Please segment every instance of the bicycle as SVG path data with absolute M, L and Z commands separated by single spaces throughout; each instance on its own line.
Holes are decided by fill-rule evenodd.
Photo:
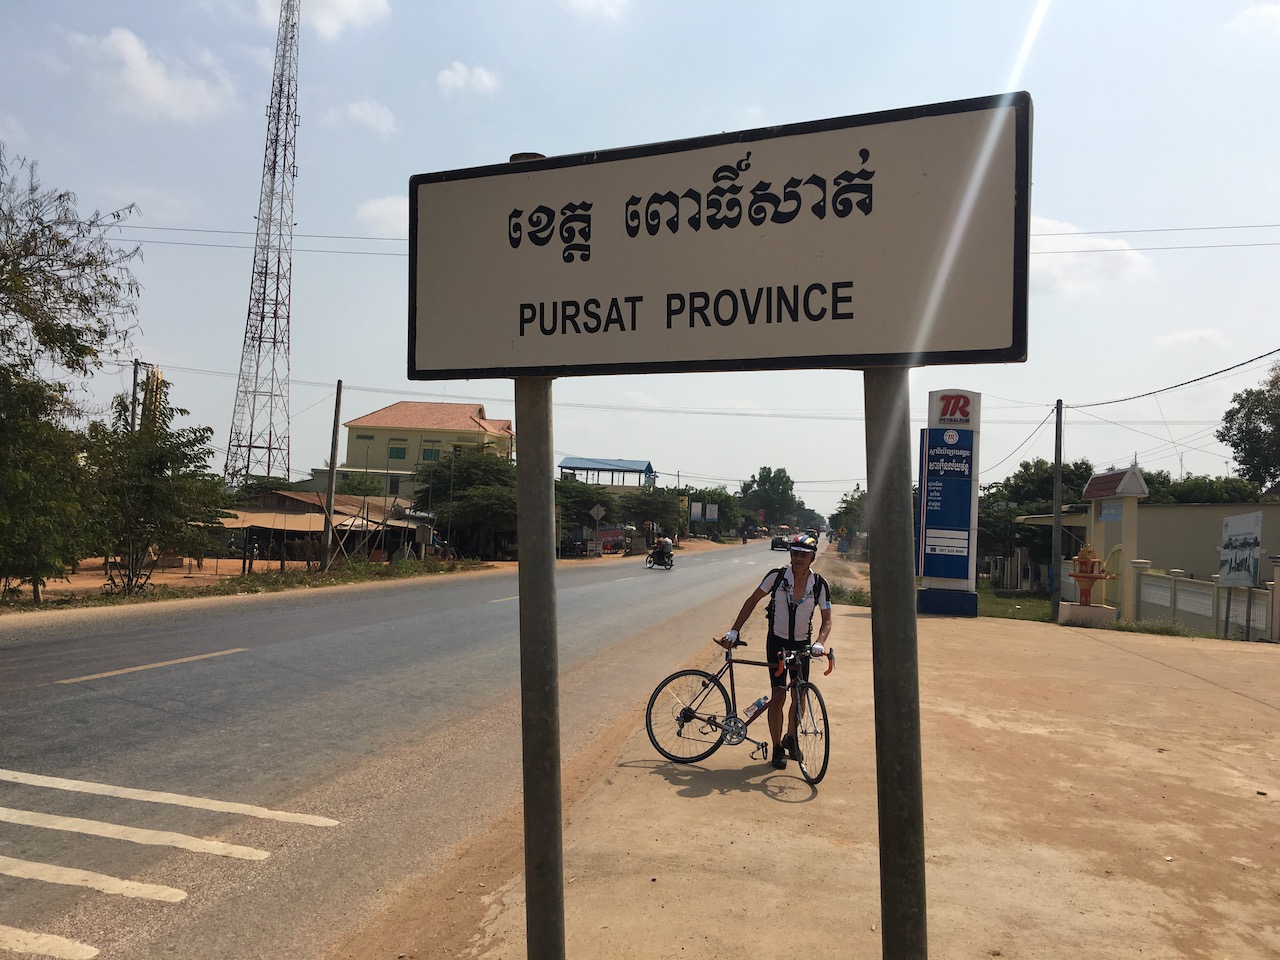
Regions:
M 738 716 L 734 665 L 770 667 L 768 662 L 734 658 L 733 648 L 747 643 L 739 639 L 725 653 L 725 663 L 716 674 L 696 669 L 679 670 L 660 682 L 649 699 L 645 718 L 647 734 L 659 754 L 676 763 L 694 763 L 706 759 L 724 744 L 734 745 L 747 741 L 753 744 L 752 758 L 768 760 L 769 742 L 752 739 L 747 732 L 751 724 L 767 713 L 767 707 L 746 718 Z M 825 658 L 829 661 L 824 677 L 835 668 L 834 651 L 813 644 L 797 650 L 787 650 L 777 672 L 788 671 L 788 685 L 770 694 L 777 697 L 792 694 L 798 711 L 796 718 L 797 762 L 804 780 L 813 786 L 825 777 L 829 760 L 828 716 L 822 694 L 813 682 L 802 679 L 804 662 L 813 658 Z M 722 679 L 728 674 L 728 690 Z

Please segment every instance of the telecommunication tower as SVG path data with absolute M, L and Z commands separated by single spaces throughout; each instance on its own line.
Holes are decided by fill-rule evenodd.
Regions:
M 250 475 L 289 477 L 290 312 L 297 107 L 297 78 L 300 0 L 282 0 L 270 102 L 267 109 L 267 131 L 249 301 L 240 368 L 224 476 L 230 487 L 238 486 Z

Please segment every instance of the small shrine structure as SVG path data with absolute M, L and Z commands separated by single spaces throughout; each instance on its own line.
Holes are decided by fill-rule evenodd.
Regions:
M 1139 557 L 1137 506 L 1138 501 L 1149 496 L 1149 489 L 1136 463 L 1126 468 L 1092 475 L 1081 496 L 1089 505 L 1089 556 L 1084 558 L 1090 569 L 1073 571 L 1072 576 L 1081 585 L 1081 600 L 1085 600 L 1084 582 L 1073 574 L 1077 572 L 1107 573 L 1111 576 L 1089 578 L 1088 601 L 1077 604 L 1064 602 L 1059 605 L 1059 622 L 1102 622 L 1106 619 L 1131 619 L 1135 616 L 1137 579 L 1128 562 Z M 1105 595 L 1101 604 L 1092 595 L 1093 585 L 1100 582 Z M 1118 602 L 1118 608 L 1105 601 Z

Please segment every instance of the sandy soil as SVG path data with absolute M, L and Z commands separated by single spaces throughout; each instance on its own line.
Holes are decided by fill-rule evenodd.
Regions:
M 178 565 L 162 569 L 158 567 L 152 574 L 151 583 L 171 589 L 179 589 L 211 584 L 219 579 L 240 576 L 241 562 L 237 559 L 205 559 L 199 567 L 194 560 L 185 559 Z M 101 593 L 106 581 L 102 558 L 89 558 L 81 563 L 77 572 L 64 579 L 48 581 L 43 593 L 46 599 Z M 622 554 L 607 554 L 601 557 L 565 560 L 564 563 L 615 563 L 629 559 Z M 681 544 L 681 551 L 693 551 L 714 549 L 720 545 L 694 538 Z M 279 560 L 264 561 L 255 561 L 254 569 L 260 572 L 279 571 Z M 307 564 L 302 561 L 285 561 L 287 570 L 306 570 Z M 492 569 L 514 568 L 516 563 L 503 561 L 487 564 Z M 23 593 L 28 599 L 30 595 L 28 587 Z M 784 562 L 780 554 L 778 563 Z
M 939 958 L 1258 960 L 1280 956 L 1280 860 L 1275 830 L 1280 794 L 1280 646 L 1149 636 L 1027 622 L 921 618 L 919 636 L 930 955 Z M 841 606 L 834 616 L 833 644 L 842 654 L 837 672 L 820 680 L 833 718 L 831 772 L 815 791 L 801 780 L 793 764 L 781 772 L 750 758 L 748 747 L 725 747 L 701 764 L 678 766 L 660 759 L 643 732 L 642 704 L 564 771 L 566 955 L 640 960 L 790 955 L 818 958 L 876 958 L 882 955 L 870 612 Z M 527 956 L 520 813 L 514 809 L 437 874 L 409 882 L 367 926 L 336 943 L 327 958 L 516 960 Z M 865 579 L 865 567 L 843 565 L 826 552 L 817 569 L 852 584 Z

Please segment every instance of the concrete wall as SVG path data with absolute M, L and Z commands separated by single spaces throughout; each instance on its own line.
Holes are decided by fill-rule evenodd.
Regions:
M 1148 504 L 1140 501 L 1138 505 L 1138 553 L 1126 555 L 1125 560 L 1140 559 L 1151 560 L 1151 570 L 1166 571 L 1180 569 L 1196 580 L 1206 580 L 1217 574 L 1223 521 L 1229 517 L 1259 512 L 1263 513 L 1263 543 L 1259 577 L 1261 584 L 1276 579 L 1275 569 L 1266 556 L 1280 553 L 1280 504 Z M 1120 541 L 1120 522 L 1114 521 L 1106 524 L 1106 542 L 1111 545 Z

